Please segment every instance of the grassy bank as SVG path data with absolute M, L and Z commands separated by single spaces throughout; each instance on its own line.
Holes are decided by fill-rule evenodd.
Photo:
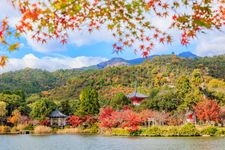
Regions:
M 225 136 L 225 128 L 220 127 L 204 126 L 195 127 L 195 126 L 191 124 L 187 124 L 183 126 L 154 126 L 147 128 L 140 128 L 139 130 L 135 131 L 130 131 L 126 129 L 118 128 L 114 128 L 109 130 L 105 130 L 106 135 L 123 136 L 149 136 L 154 137 L 158 136 L 165 137 L 175 137 L 194 136 Z
M 84 128 L 80 127 L 74 128 L 70 128 L 68 127 L 63 129 L 59 129 L 43 126 L 37 126 L 32 129 L 34 130 L 28 130 L 33 134 L 39 135 L 48 134 L 98 134 L 112 136 L 139 136 L 160 137 L 169 137 L 200 136 L 225 136 L 225 127 L 202 126 L 195 126 L 191 124 L 185 124 L 187 125 L 179 126 L 154 126 L 146 128 L 144 127 L 140 127 L 140 129 L 136 131 L 130 131 L 127 129 L 120 128 L 104 129 L 99 129 L 97 125 L 95 125 L 89 128 Z M 0 126 L 0 134 L 21 134 L 27 128 L 23 128 L 19 131 L 14 128 L 12 128 L 5 126 Z

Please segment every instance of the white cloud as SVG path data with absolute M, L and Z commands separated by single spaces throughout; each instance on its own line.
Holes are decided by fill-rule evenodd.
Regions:
M 197 38 L 195 44 L 196 42 L 196 48 L 195 52 L 197 55 L 204 56 L 211 56 L 225 54 L 225 39 L 224 32 L 216 31 L 212 31 L 205 34 L 202 34 Z
M 104 27 L 103 28 L 99 30 L 95 30 L 94 32 L 90 33 L 89 33 L 86 28 L 86 31 L 85 29 L 81 31 L 73 32 L 70 34 L 69 33 L 70 40 L 69 38 L 69 43 L 74 44 L 77 46 L 81 46 L 95 43 L 101 42 L 105 42 L 110 43 L 114 42 L 114 39 L 112 35 L 112 32 L 111 32 Z
M 52 40 L 48 40 L 48 42 L 43 44 L 32 39 L 31 38 L 31 33 L 24 35 L 27 41 L 27 44 L 32 47 L 33 50 L 36 51 L 43 53 L 62 52 L 66 50 L 67 50 L 67 45 L 70 44 L 79 47 L 86 45 L 103 42 L 107 43 L 111 43 L 115 41 L 114 40 L 111 32 L 105 29 L 98 30 L 93 32 L 94 33 L 90 33 L 84 29 L 85 30 L 79 31 L 74 31 L 69 33 L 69 37 L 68 41 L 65 45 L 61 44 L 59 40 L 56 39 Z
M 0 68 L 0 73 L 4 73 L 5 72 L 18 70 L 26 68 L 36 68 L 50 71 L 54 71 L 60 69 L 69 69 L 85 67 L 98 64 L 99 63 L 107 60 L 107 59 L 100 57 L 88 57 L 84 56 L 76 57 L 47 57 L 39 58 L 32 54 L 28 54 L 21 58 L 10 58 L 6 66 L 2 68 Z

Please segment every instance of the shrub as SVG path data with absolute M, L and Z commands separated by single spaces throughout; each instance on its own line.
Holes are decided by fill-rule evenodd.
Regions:
M 0 126 L 0 134 L 4 134 L 10 132 L 10 128 L 7 126 Z
M 146 136 L 161 136 L 162 135 L 162 131 L 159 127 L 153 126 L 154 127 L 147 128 L 142 130 L 142 131 L 141 135 Z
M 217 129 L 216 133 L 214 134 L 217 136 L 225 136 L 225 129 L 219 129 L 221 128 Z
M 133 130 L 135 131 L 130 131 L 130 135 L 133 136 L 139 136 L 142 132 L 142 130 Z
M 73 116 L 68 117 L 67 121 L 68 125 L 71 125 L 72 127 L 76 127 L 81 125 L 83 121 L 82 120 L 79 116 L 77 116 L 73 115 Z
M 84 127 L 89 128 L 93 126 L 94 126 L 94 125 L 97 121 L 97 117 L 89 115 L 85 115 L 87 116 L 82 117 L 82 122 L 84 123 L 82 123 Z
M 164 134 L 166 136 L 178 136 L 179 134 L 179 128 L 177 127 L 172 127 L 168 128 Z
M 208 127 L 204 129 L 201 131 L 201 134 L 206 135 L 210 135 L 211 136 L 215 135 L 216 131 L 217 133 L 217 128 L 215 127 Z
M 25 130 L 28 125 L 29 124 L 18 124 L 16 127 L 16 128 L 18 131 L 22 131 Z
M 15 126 L 11 128 L 10 131 L 12 133 L 14 133 L 18 132 L 16 128 L 16 126 Z
M 29 124 L 18 124 L 18 125 L 13 127 L 13 129 L 12 127 L 10 132 L 12 133 L 21 132 L 24 130 L 26 130 L 26 129 L 28 125 Z
M 56 132 L 58 134 L 76 134 L 81 133 L 81 129 L 79 128 L 64 128 L 66 129 L 61 129 Z
M 24 130 L 34 130 L 34 126 L 31 124 L 30 124 L 27 126 L 26 127 Z
M 200 135 L 198 130 L 197 130 L 193 124 L 189 123 L 187 124 L 182 127 L 181 128 L 179 131 L 179 135 L 182 136 L 199 136 Z
M 85 128 L 87 129 L 82 130 L 82 133 L 89 134 L 97 134 L 99 130 L 98 126 L 97 125 L 93 125 L 89 128 Z
M 36 126 L 34 129 L 34 133 L 37 134 L 48 134 L 52 133 L 52 128 L 45 126 Z
M 48 119 L 43 119 L 45 120 L 41 120 L 39 123 L 40 125 L 45 126 L 50 126 L 50 120 Z
M 129 136 L 130 134 L 130 133 L 127 129 L 119 128 L 113 128 L 112 131 L 112 135 L 121 136 Z

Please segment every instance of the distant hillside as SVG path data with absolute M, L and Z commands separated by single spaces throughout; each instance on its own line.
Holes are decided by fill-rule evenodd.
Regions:
M 101 63 L 97 64 L 97 68 L 102 69 L 106 67 L 113 66 L 117 66 L 121 64 L 122 65 L 130 65 L 128 61 L 122 58 L 113 58 L 109 60 Z
M 38 93 L 42 91 L 45 91 L 57 87 L 55 86 L 60 86 L 64 84 L 68 78 L 75 75 L 79 73 L 81 71 L 73 70 L 61 70 L 54 72 L 50 72 L 38 69 L 34 69 L 26 68 L 26 69 L 18 71 L 5 73 L 0 75 L 0 92 L 10 90 L 8 91 L 22 90 L 27 94 Z
M 138 89 L 144 93 L 148 93 L 151 88 L 166 86 L 170 87 L 174 87 L 176 81 L 181 75 L 185 75 L 190 76 L 193 70 L 197 68 L 201 69 L 203 74 L 211 76 L 216 78 L 225 79 L 225 67 L 224 69 L 225 62 L 225 56 L 212 57 L 208 58 L 188 59 L 181 58 L 173 55 L 166 56 L 157 56 L 152 59 L 138 65 L 124 66 L 110 67 L 100 70 L 95 70 L 84 72 L 78 76 L 72 78 L 68 81 L 66 85 L 59 87 L 49 91 L 50 98 L 58 100 L 63 99 L 72 99 L 78 96 L 81 90 L 85 87 L 90 86 L 98 90 L 101 96 L 106 99 L 111 97 L 118 92 L 122 92 L 126 94 L 134 90 L 135 81 L 138 81 Z M 217 68 L 215 72 L 215 67 Z
M 139 87 L 145 90 L 154 85 L 158 82 L 159 84 L 166 81 L 168 86 L 170 86 L 174 84 L 176 78 L 182 74 L 190 74 L 193 69 L 200 68 L 205 74 L 216 78 L 225 80 L 225 55 L 192 59 L 181 58 L 174 55 L 169 55 L 165 56 L 155 56 L 152 58 L 147 60 L 143 58 L 143 63 L 138 64 L 142 58 L 134 61 L 133 64 L 138 63 L 135 65 L 131 65 L 127 66 L 125 65 L 113 67 L 107 67 L 103 69 L 98 69 L 94 66 L 79 69 L 63 70 L 59 70 L 55 72 L 51 72 L 45 71 L 38 69 L 26 69 L 14 72 L 10 72 L 6 73 L 0 75 L 0 92 L 8 90 L 12 91 L 17 90 L 22 90 L 29 95 L 31 94 L 49 90 L 52 97 L 59 99 L 64 97 L 70 98 L 78 95 L 81 89 L 87 86 L 93 86 L 105 95 L 113 92 L 119 89 L 123 89 L 125 93 L 133 90 L 135 79 L 136 78 L 139 83 Z M 132 64 L 131 62 L 123 59 L 116 59 L 121 60 L 127 63 Z M 114 65 L 119 62 L 114 61 Z
M 198 58 L 200 57 L 190 52 L 183 52 L 178 55 L 180 57 L 192 59 Z
M 131 65 L 135 65 L 143 63 L 145 61 L 150 59 L 150 60 L 157 56 L 160 56 L 158 55 L 153 55 L 146 58 L 139 58 L 128 60 L 121 58 L 118 57 L 110 59 L 110 60 L 103 62 L 100 63 L 96 65 L 96 68 L 101 69 L 105 68 L 106 67 L 112 66 L 127 65 L 125 66 Z M 198 56 L 190 52 L 183 52 L 177 55 L 179 57 L 192 59 L 199 58 Z

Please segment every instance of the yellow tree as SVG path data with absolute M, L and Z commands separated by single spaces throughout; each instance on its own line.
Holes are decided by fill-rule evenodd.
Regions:
M 19 122 L 20 124 L 20 122 L 22 118 L 21 112 L 19 110 L 15 110 L 12 112 L 12 116 L 8 118 L 8 122 L 12 123 L 13 125 L 17 125 Z
M 7 105 L 5 102 L 1 101 L 0 102 L 0 117 L 2 117 L 6 115 L 7 111 L 6 109 Z

